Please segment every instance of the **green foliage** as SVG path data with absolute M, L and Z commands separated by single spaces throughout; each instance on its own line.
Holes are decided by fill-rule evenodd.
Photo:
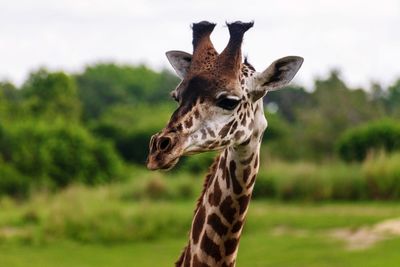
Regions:
M 318 201 L 342 200 L 353 201 L 382 199 L 387 200 L 396 200 L 400 199 L 400 153 L 394 153 L 389 155 L 384 154 L 372 155 L 366 161 L 361 164 L 352 164 L 352 165 L 340 163 L 321 164 L 303 163 L 291 163 L 275 162 L 260 170 L 253 193 L 253 198 L 268 198 L 280 200 L 295 200 Z
M 347 129 L 361 123 L 381 117 L 382 115 L 369 99 L 364 91 L 360 89 L 349 89 L 339 75 L 338 71 L 332 71 L 329 77 L 323 80 L 317 80 L 315 83 L 315 90 L 312 95 L 312 104 L 297 111 L 298 118 L 294 132 L 294 136 L 298 144 L 305 146 L 307 151 L 305 156 L 315 159 L 322 158 L 320 156 L 329 157 L 334 155 L 334 151 L 335 143 L 339 136 Z
M 400 79 L 398 79 L 395 83 L 388 88 L 388 93 L 387 97 L 383 97 L 388 110 L 389 114 L 397 118 L 400 118 Z
M 75 182 L 93 184 L 113 180 L 117 175 L 120 164 L 119 155 L 129 163 L 144 165 L 148 151 L 149 138 L 165 126 L 176 105 L 167 96 L 178 82 L 178 78 L 166 70 L 158 72 L 141 65 L 136 66 L 108 63 L 100 63 L 89 66 L 82 72 L 72 76 L 62 72 L 52 72 L 42 69 L 32 72 L 20 89 L 8 82 L 0 82 L 0 152 L 2 160 L 2 173 L 9 178 L 1 178 L 3 186 L 2 194 L 21 195 L 43 186 L 65 186 Z M 332 71 L 327 78 L 316 80 L 314 91 L 298 86 L 291 86 L 286 90 L 271 92 L 265 97 L 267 117 L 269 126 L 265 133 L 262 148 L 262 158 L 294 161 L 301 159 L 323 162 L 335 158 L 335 145 L 342 133 L 355 126 L 387 116 L 397 119 L 398 109 L 399 81 L 387 88 L 374 84 L 370 92 L 348 88 L 337 71 Z M 336 172 L 324 166 L 319 171 L 315 165 L 288 165 L 281 170 L 275 164 L 270 171 L 261 171 L 256 196 L 284 199 L 357 199 L 369 198 L 364 177 L 356 167 L 332 167 Z M 171 189 L 168 182 L 156 179 L 142 187 L 143 195 L 150 198 L 173 199 L 180 194 L 190 196 L 197 191 L 188 183 L 177 183 L 177 191 Z M 385 132 L 378 134 L 367 133 L 368 138 L 356 138 L 351 142 L 359 144 L 345 149 L 352 158 L 351 149 L 356 149 L 360 160 L 364 158 L 367 150 L 360 152 L 360 143 L 365 147 L 375 143 L 373 149 L 396 147 L 398 138 Z M 212 152 L 183 158 L 171 175 L 183 173 L 198 174 L 205 173 L 215 156 Z M 388 141 L 381 145 L 383 134 Z M 21 191 L 15 190 L 20 183 Z
M 138 66 L 120 65 L 109 63 L 100 63 L 93 66 L 88 66 L 82 74 L 77 75 L 77 80 L 79 88 L 79 95 L 84 107 L 84 117 L 87 119 L 97 118 L 112 105 L 121 104 L 136 104 L 146 102 L 157 103 L 167 101 L 169 92 L 178 84 L 178 79 L 168 71 L 156 72 L 144 66 Z
M 113 149 L 110 143 L 93 138 L 88 131 L 76 124 L 70 123 L 68 124 L 62 121 L 56 121 L 52 124 L 42 121 L 29 121 L 29 122 L 17 124 L 8 127 L 4 132 L 0 145 L 0 154 L 5 162 L 14 166 L 17 171 L 27 176 L 31 177 L 31 183 L 38 184 L 45 184 L 50 183 L 57 187 L 65 186 L 73 182 L 82 182 L 88 184 L 96 184 L 113 180 L 117 178 L 121 165 L 119 158 Z
M 22 87 L 22 93 L 29 108 L 32 115 L 41 116 L 45 116 L 53 119 L 58 116 L 76 121 L 80 119 L 81 111 L 81 106 L 78 97 L 76 83 L 72 77 L 62 72 L 57 72 L 51 73 L 44 69 L 39 69 L 38 71 L 31 73 L 29 77 Z
M 281 200 L 302 200 L 310 201 L 333 200 L 361 200 L 366 198 L 365 188 L 366 184 L 362 177 L 361 168 L 358 166 L 347 166 L 342 164 L 320 165 L 319 166 L 309 163 L 293 163 L 289 164 L 279 163 L 269 164 L 268 168 L 260 170 L 253 193 L 253 198 L 269 198 Z
M 19 97 L 19 93 L 16 89 L 14 85 L 8 82 L 0 82 L 0 121 L 4 121 L 7 117 L 10 112 L 11 114 L 11 109 L 14 104 L 18 101 Z
M 312 94 L 307 92 L 304 88 L 299 86 L 293 85 L 280 90 L 268 92 L 268 93 L 264 99 L 265 104 L 273 103 L 277 105 L 279 109 L 278 110 L 280 115 L 286 120 L 292 123 L 296 121 L 298 116 L 296 113 L 300 108 L 306 107 L 311 105 L 312 101 Z
M 363 172 L 367 183 L 368 193 L 372 199 L 389 199 L 396 200 L 400 198 L 400 153 L 396 153 L 389 155 L 380 152 L 377 156 L 371 157 L 368 158 L 363 165 Z
M 14 168 L 10 165 L 4 163 L 0 161 L 0 195 L 8 195 L 19 199 L 27 197 L 30 188 L 30 184 L 29 179 Z
M 263 143 L 261 151 L 263 157 L 269 157 L 273 155 L 274 158 L 282 158 L 286 160 L 292 160 L 300 158 L 304 153 L 304 148 L 298 144 L 298 140 L 293 136 L 294 132 L 293 127 L 290 123 L 284 119 L 280 113 L 276 113 L 270 114 L 267 111 L 265 115 L 268 122 L 268 126 L 264 134 L 263 139 Z M 297 149 L 293 149 L 293 147 L 297 147 Z
M 355 160 L 359 161 L 364 160 L 370 151 L 375 150 L 383 150 L 389 152 L 396 150 L 400 150 L 400 123 L 392 120 L 385 120 L 368 123 L 361 126 L 350 129 L 341 136 L 337 144 L 337 149 L 341 158 L 347 161 L 351 161 Z
M 333 238 L 333 234 L 339 228 L 349 233 L 350 238 L 354 236 L 359 237 L 365 235 L 372 223 L 378 223 L 400 212 L 394 204 L 384 203 L 378 203 L 352 204 L 351 203 L 314 205 L 253 202 L 250 208 L 248 218 L 241 238 L 237 266 L 246 267 L 264 267 L 279 266 L 294 267 L 303 266 L 336 267 L 340 266 L 353 267 L 374 267 L 378 266 L 393 267 L 397 266 L 400 259 L 398 251 L 400 244 L 400 239 L 389 235 L 389 239 L 378 242 L 367 249 L 353 251 L 349 251 L 345 243 Z M 64 240 L 51 242 L 52 244 L 40 246 L 6 243 L 1 246 L 0 255 L 2 266 L 24 267 L 28 266 L 32 267 L 55 266 L 60 267 L 83 266 L 110 267 L 124 266 L 131 262 L 133 266 L 148 267 L 171 265 L 177 258 L 182 248 L 187 242 L 187 229 L 179 229 L 179 236 L 163 234 L 163 230 L 169 231 L 178 227 L 170 227 L 170 229 L 158 228 L 156 238 L 150 241 L 134 242 L 109 245 L 90 243 L 69 242 Z M 147 203 L 145 208 L 167 210 L 166 215 L 175 218 L 178 226 L 187 216 L 181 215 L 180 210 L 190 214 L 192 210 L 191 204 L 171 203 Z M 363 242 L 363 238 L 351 238 L 359 242 Z M 132 210 L 138 210 L 137 205 Z M 321 229 L 321 224 L 327 226 Z
M 10 82 L 6 81 L 1 82 L 0 80 L 0 94 L 5 99 L 9 101 L 17 101 L 15 100 L 19 99 L 20 95 L 15 86 L 15 85 Z
M 192 177 L 187 175 L 187 173 L 176 173 L 167 176 L 155 173 L 157 174 L 148 175 L 144 174 L 134 180 L 132 185 L 123 192 L 120 198 L 126 201 L 160 200 L 179 201 L 183 200 L 194 199 L 199 194 L 202 187 L 202 181 L 200 177 Z
M 109 109 L 98 120 L 92 124 L 91 128 L 94 133 L 99 136 L 113 141 L 117 150 L 125 160 L 139 164 L 144 164 L 148 153 L 148 146 L 151 136 L 162 129 L 166 124 L 174 108 L 170 105 L 149 105 L 140 104 L 136 105 L 126 105 L 116 106 Z
M 152 200 L 148 198 L 144 199 L 126 198 L 126 192 L 134 187 L 134 183 L 130 182 L 126 185 L 115 184 L 91 188 L 80 185 L 74 185 L 54 195 L 50 195 L 43 192 L 32 197 L 31 201 L 18 204 L 12 201 L 0 199 L 0 245 L 12 241 L 37 245 L 61 241 L 70 240 L 86 243 L 116 244 L 126 242 L 133 242 L 161 240 L 168 238 L 185 238 L 192 219 L 192 213 L 195 208 L 195 198 L 190 196 L 190 201 L 166 201 L 162 199 Z M 266 230 L 273 231 L 282 226 L 293 229 L 316 230 L 320 231 L 344 227 L 356 227 L 370 225 L 385 219 L 391 218 L 400 212 L 399 207 L 396 203 L 370 203 L 346 204 L 312 203 L 306 204 L 280 203 L 256 200 L 251 203 L 245 229 L 245 236 L 256 234 Z M 144 175 L 137 179 L 145 178 L 148 182 L 160 177 L 148 177 Z M 163 180 L 164 185 L 168 187 L 170 180 Z
M 181 171 L 188 172 L 194 174 L 202 174 L 206 173 L 208 169 L 212 164 L 217 156 L 217 152 L 208 152 L 206 153 L 202 153 L 185 157 L 182 157 L 180 161 L 176 167 L 174 167 L 175 171 Z

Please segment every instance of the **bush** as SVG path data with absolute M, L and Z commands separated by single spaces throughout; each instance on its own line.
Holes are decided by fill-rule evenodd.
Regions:
M 217 155 L 217 152 L 205 152 L 207 153 L 202 153 L 185 157 L 181 157 L 180 161 L 176 167 L 174 167 L 174 171 L 184 171 L 196 174 L 206 173 L 214 161 Z
M 127 161 L 139 164 L 144 166 L 148 152 L 148 147 L 151 136 L 162 129 L 165 125 L 172 111 L 172 107 L 166 105 L 152 106 L 146 105 L 124 106 L 122 105 L 109 108 L 100 119 L 92 124 L 90 128 L 95 135 L 104 138 L 111 140 L 114 144 L 116 149 L 123 158 Z M 157 116 L 152 115 L 157 113 Z
M 396 153 L 389 155 L 383 154 L 385 153 L 381 153 L 374 157 L 370 157 L 364 162 L 363 167 L 363 173 L 365 177 L 367 184 L 368 194 L 371 199 L 392 199 L 392 200 L 400 198 L 400 153 Z
M 370 150 L 382 150 L 389 152 L 396 150 L 400 150 L 400 123 L 392 120 L 387 120 L 383 121 L 369 123 L 365 125 L 351 129 L 344 133 L 337 143 L 337 149 L 341 158 L 347 161 L 361 161 L 365 159 Z
M 71 124 L 61 121 L 57 121 L 51 124 L 44 121 L 30 121 L 20 124 L 16 124 L 6 130 L 0 144 L 0 154 L 6 163 L 15 166 L 15 169 L 23 175 L 31 177 L 30 182 L 37 184 L 49 183 L 56 187 L 62 187 L 74 182 L 82 182 L 86 184 L 97 184 L 103 182 L 108 182 L 118 177 L 121 164 L 120 160 L 110 143 L 105 141 L 94 138 L 89 132 L 77 124 Z
M 305 200 L 309 201 L 330 200 L 360 200 L 365 199 L 366 191 L 366 182 L 362 175 L 361 170 L 359 165 L 347 165 L 335 163 L 328 165 L 318 165 L 307 163 L 301 163 L 291 164 L 275 162 L 271 164 L 267 169 L 261 169 L 257 178 L 253 193 L 253 198 L 266 198 L 282 200 Z
M 148 129 L 133 131 L 126 132 L 126 130 L 120 129 L 114 125 L 100 124 L 91 130 L 96 134 L 96 135 L 114 142 L 115 147 L 124 160 L 142 165 L 145 163 L 148 152 L 148 147 L 150 140 L 151 136 L 156 133 L 158 129 Z
M 27 196 L 29 192 L 29 181 L 27 177 L 23 175 L 14 168 L 12 166 L 4 164 L 5 163 L 0 162 L 0 195 L 8 195 L 19 198 L 23 198 Z
M 140 178 L 137 177 L 132 179 L 132 184 L 123 190 L 121 197 L 123 200 L 136 202 L 140 200 L 183 200 L 192 199 L 199 195 L 202 188 L 202 180 L 194 178 L 186 173 L 178 173 L 165 175 L 155 172 L 149 173 L 146 170 L 145 173 L 140 174 Z

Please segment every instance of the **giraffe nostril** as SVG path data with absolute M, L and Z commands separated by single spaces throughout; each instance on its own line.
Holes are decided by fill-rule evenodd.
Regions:
M 161 137 L 158 141 L 158 146 L 159 150 L 164 151 L 170 147 L 171 143 L 171 138 L 167 137 Z

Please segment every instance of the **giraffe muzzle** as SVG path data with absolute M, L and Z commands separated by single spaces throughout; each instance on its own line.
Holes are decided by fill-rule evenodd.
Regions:
M 158 170 L 156 169 L 168 170 L 175 166 L 178 161 L 181 154 L 181 149 L 179 145 L 179 139 L 176 133 L 168 133 L 166 134 L 160 133 L 153 135 L 150 141 L 149 150 L 149 154 L 147 160 L 147 168 L 151 170 Z

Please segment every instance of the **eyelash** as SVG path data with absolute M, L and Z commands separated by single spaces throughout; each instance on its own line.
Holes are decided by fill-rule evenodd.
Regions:
M 240 99 L 234 99 L 226 97 L 221 97 L 221 98 L 217 100 L 216 104 L 217 106 L 226 110 L 230 110 L 230 111 L 235 109 L 238 105 L 240 103 Z

